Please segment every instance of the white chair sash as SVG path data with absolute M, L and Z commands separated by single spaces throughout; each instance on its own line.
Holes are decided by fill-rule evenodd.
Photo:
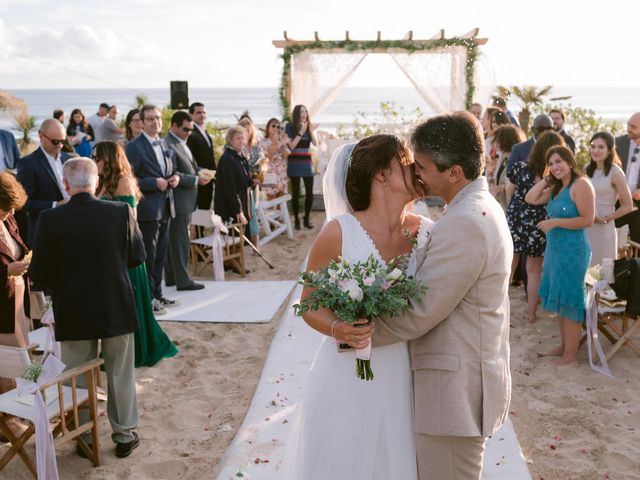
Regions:
M 57 466 L 54 443 L 47 413 L 47 408 L 39 387 L 44 384 L 49 382 L 65 370 L 65 365 L 52 355 L 48 355 L 43 364 L 43 369 L 36 382 L 20 378 L 16 379 L 17 387 L 19 394 L 35 394 L 35 406 L 36 416 L 35 425 L 36 441 L 37 475 L 38 480 L 59 480 Z M 65 412 L 60 412 L 62 416 Z
M 55 340 L 55 322 L 53 312 L 53 308 L 49 308 L 44 314 L 41 320 L 41 324 L 45 326 L 47 330 L 46 344 L 41 346 L 43 353 L 43 359 L 46 359 L 51 354 L 57 358 L 61 358 L 61 350 L 60 343 Z
M 215 281 L 225 281 L 224 275 L 223 254 L 223 242 L 221 234 L 223 233 L 228 234 L 228 229 L 222 220 L 221 217 L 212 212 L 211 219 L 214 229 L 212 243 L 213 265 L 214 275 Z
M 598 337 L 598 311 L 596 295 L 602 293 L 606 287 L 608 282 L 605 280 L 600 280 L 588 292 L 586 304 L 586 328 L 587 342 L 589 362 L 592 369 L 597 372 L 612 377 L 613 376 L 608 366 L 607 361 Z M 593 357 L 593 352 L 594 348 L 601 365 L 595 365 Z

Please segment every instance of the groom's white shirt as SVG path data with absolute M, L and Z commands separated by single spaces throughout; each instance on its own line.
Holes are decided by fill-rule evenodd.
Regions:
M 511 382 L 509 366 L 509 305 L 508 290 L 513 248 L 510 233 L 502 208 L 489 192 L 486 179 L 481 177 L 462 188 L 447 207 L 443 216 L 433 227 L 426 245 L 417 252 L 418 270 L 416 276 L 427 288 L 425 295 L 411 301 L 411 308 L 401 316 L 377 320 L 374 334 L 374 347 L 409 340 L 414 383 L 415 432 L 428 435 L 474 437 L 491 435 L 507 418 L 510 400 Z

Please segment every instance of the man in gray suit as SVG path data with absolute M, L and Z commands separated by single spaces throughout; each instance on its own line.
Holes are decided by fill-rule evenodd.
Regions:
M 196 163 L 190 150 L 187 145 L 187 140 L 193 131 L 194 127 L 192 117 L 184 111 L 178 111 L 171 118 L 171 129 L 165 138 L 166 144 L 176 153 L 176 173 L 180 178 L 180 182 L 173 192 L 175 208 L 175 217 L 171 222 L 169 232 L 169 245 L 168 254 L 165 266 L 165 281 L 168 286 L 176 285 L 178 290 L 196 290 L 203 289 L 205 285 L 194 282 L 191 278 L 188 271 L 189 236 L 188 231 L 192 213 L 196 208 L 198 185 L 205 185 L 209 181 L 197 174 L 201 169 Z
M 510 399 L 511 381 L 509 366 L 509 306 L 508 289 L 513 247 L 507 223 L 502 208 L 489 192 L 486 178 L 482 174 L 484 167 L 484 145 L 481 125 L 470 113 L 463 112 L 431 118 L 418 127 L 412 137 L 416 172 L 429 194 L 443 198 L 447 205 L 445 213 L 433 227 L 425 246 L 417 251 L 418 270 L 415 276 L 428 288 L 424 295 L 411 301 L 410 309 L 401 316 L 376 320 L 373 336 L 374 347 L 408 340 L 414 379 L 414 426 L 420 480 L 480 480 L 485 440 L 506 421 Z

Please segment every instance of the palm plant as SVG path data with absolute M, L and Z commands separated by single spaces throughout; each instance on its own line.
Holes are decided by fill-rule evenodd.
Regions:
M 135 96 L 135 108 L 140 109 L 145 105 L 148 104 L 148 96 L 143 93 L 141 93 Z
M 498 86 L 497 89 L 500 95 L 504 97 L 511 95 L 515 96 L 520 100 L 522 108 L 518 116 L 518 120 L 522 129 L 526 133 L 528 133 L 531 119 L 531 107 L 541 105 L 545 99 L 542 98 L 549 94 L 553 87 L 549 85 L 542 87 L 528 86 L 526 85 L 522 87 L 512 86 L 513 87 Z
M 34 143 L 30 133 L 35 132 L 37 119 L 34 115 L 29 115 L 27 110 L 14 115 L 14 119 L 15 123 L 13 129 L 21 134 L 18 142 L 20 146 L 21 153 L 25 154 L 29 152 L 31 145 Z

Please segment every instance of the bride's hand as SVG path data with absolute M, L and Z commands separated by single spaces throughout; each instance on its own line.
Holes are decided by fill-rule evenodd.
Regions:
M 353 324 L 341 321 L 337 323 L 334 329 L 334 336 L 339 342 L 344 343 L 355 349 L 362 349 L 368 346 L 373 332 L 373 323 L 365 319 L 362 319 Z

